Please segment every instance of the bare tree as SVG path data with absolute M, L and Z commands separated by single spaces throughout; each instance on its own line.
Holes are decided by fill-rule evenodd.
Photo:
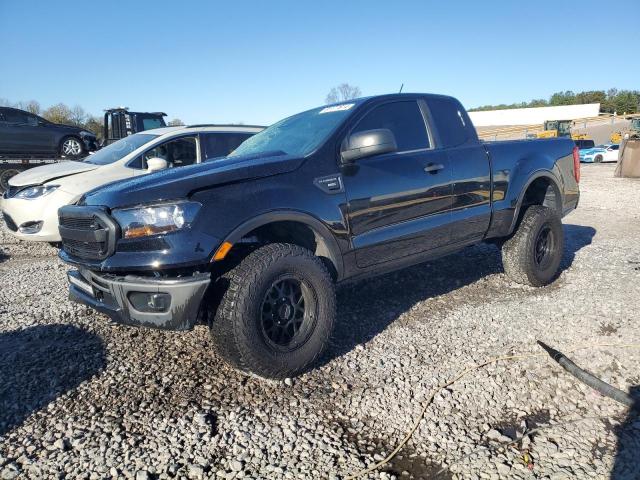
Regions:
M 73 122 L 72 118 L 73 116 L 72 112 L 66 104 L 60 103 L 50 107 L 43 112 L 43 117 L 52 122 L 57 123 L 68 124 Z
M 41 113 L 41 108 L 39 102 L 32 100 L 27 101 L 20 101 L 14 104 L 14 107 L 19 109 L 24 110 L 37 115 Z
M 72 124 L 77 126 L 81 126 L 85 124 L 88 118 L 87 114 L 81 106 L 77 105 L 72 108 L 70 112 L 71 114 L 70 119 Z
M 178 118 L 174 118 L 167 123 L 168 126 L 184 126 L 185 124 L 182 120 Z
M 336 87 L 332 87 L 325 100 L 327 104 L 335 103 L 352 99 L 359 97 L 362 93 L 359 87 L 351 85 L 347 83 L 342 83 Z

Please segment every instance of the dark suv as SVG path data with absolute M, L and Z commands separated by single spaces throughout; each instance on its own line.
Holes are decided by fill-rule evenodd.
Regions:
M 0 155 L 12 154 L 31 155 L 49 154 L 75 158 L 84 156 L 87 152 L 97 150 L 97 138 L 93 133 L 78 127 L 53 123 L 37 115 L 18 109 L 6 107 L 0 107 Z

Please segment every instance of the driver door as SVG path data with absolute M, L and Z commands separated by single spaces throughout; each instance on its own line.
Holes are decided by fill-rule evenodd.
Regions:
M 452 202 L 451 191 L 451 166 L 445 151 L 434 149 L 425 119 L 426 115 L 416 100 L 390 102 L 374 107 L 360 120 L 350 133 L 378 129 L 389 129 L 394 134 L 398 148 L 396 152 L 382 154 L 360 159 L 343 170 L 343 178 L 347 199 L 347 217 L 358 267 L 363 268 L 400 259 L 443 246 L 448 243 Z

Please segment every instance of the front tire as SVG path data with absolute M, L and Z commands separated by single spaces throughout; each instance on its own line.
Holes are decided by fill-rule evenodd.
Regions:
M 76 137 L 66 137 L 61 141 L 59 152 L 61 156 L 72 158 L 77 158 L 82 156 L 84 152 L 84 147 L 82 141 Z
M 538 287 L 548 285 L 557 277 L 560 263 L 564 249 L 564 234 L 561 221 L 556 212 L 550 208 L 534 204 L 527 209 L 515 234 L 505 242 L 502 248 L 502 256 L 505 273 L 516 282 L 526 285 Z
M 594 158 L 594 163 L 601 163 L 603 160 L 603 156 L 601 155 L 596 155 Z
M 335 322 L 336 304 L 334 284 L 324 264 L 312 252 L 296 245 L 275 243 L 261 247 L 249 254 L 235 267 L 220 278 L 214 287 L 222 290 L 221 299 L 210 327 L 211 336 L 217 350 L 226 361 L 240 370 L 268 378 L 281 379 L 297 375 L 307 370 L 315 363 L 326 347 Z

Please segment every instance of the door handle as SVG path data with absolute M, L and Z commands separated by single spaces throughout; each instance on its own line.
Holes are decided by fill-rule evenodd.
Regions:
M 437 173 L 440 170 L 444 169 L 444 165 L 439 163 L 437 164 L 433 163 L 429 163 L 424 169 L 425 172 L 433 174 Z

